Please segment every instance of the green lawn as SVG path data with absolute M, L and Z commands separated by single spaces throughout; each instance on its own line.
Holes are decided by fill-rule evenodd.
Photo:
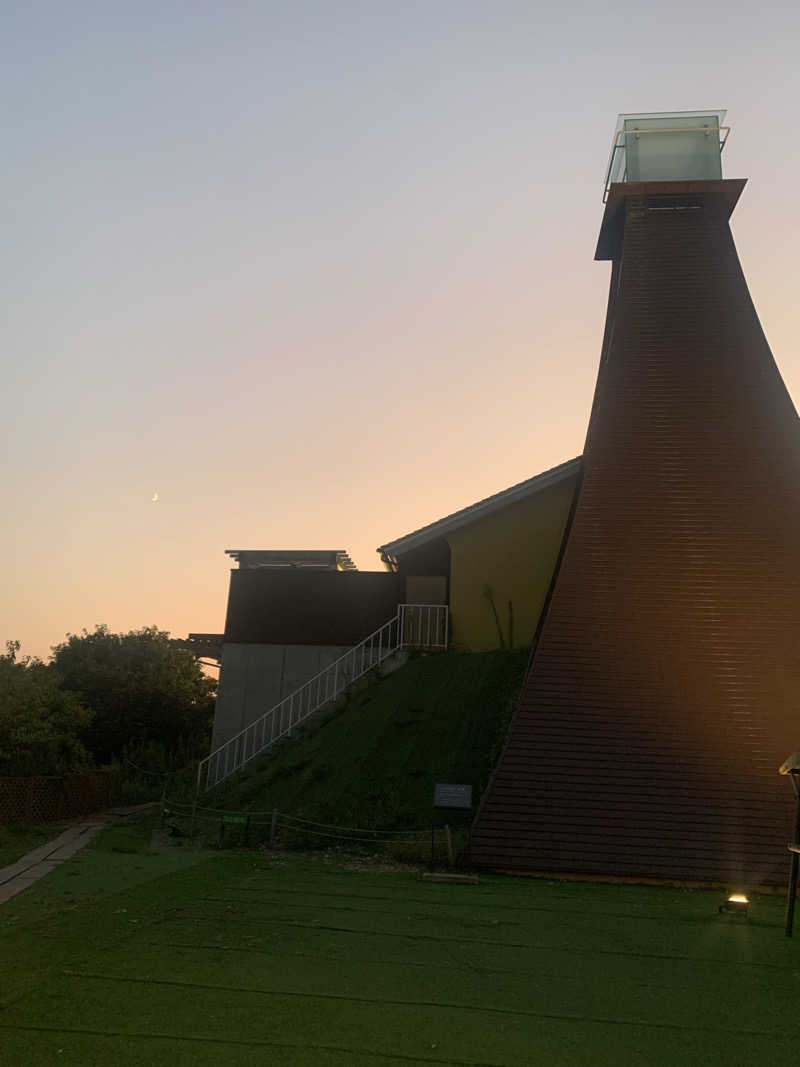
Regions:
M 360 870 L 342 857 L 233 852 L 203 853 L 186 846 L 151 855 L 134 833 L 130 843 L 113 830 L 0 909 L 2 1063 L 6 1065 L 137 1065 L 398 1065 L 411 1063 L 521 1065 L 761 1065 L 797 1060 L 796 1015 L 800 984 L 800 945 L 783 938 L 781 898 L 756 897 L 750 922 L 718 916 L 716 892 L 557 883 L 483 875 L 479 887 L 427 884 L 416 874 Z
M 0 868 L 14 863 L 28 852 L 56 838 L 71 823 L 67 822 L 58 822 L 54 823 L 33 824 L 7 827 L 0 825 Z

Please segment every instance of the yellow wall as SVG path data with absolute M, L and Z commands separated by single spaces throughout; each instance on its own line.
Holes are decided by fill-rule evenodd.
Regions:
M 491 588 L 506 646 L 509 642 L 509 599 L 513 604 L 515 646 L 529 645 L 534 634 L 554 568 L 575 489 L 576 476 L 447 535 L 451 550 L 451 572 L 450 595 L 452 638 L 454 645 L 474 651 L 482 651 L 499 647 L 499 636 L 491 606 L 484 594 L 487 585 Z

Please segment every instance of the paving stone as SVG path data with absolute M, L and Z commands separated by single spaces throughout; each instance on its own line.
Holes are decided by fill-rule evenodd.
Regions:
M 92 839 L 105 824 L 99 822 L 77 824 L 69 828 L 48 844 L 36 848 L 14 863 L 0 870 L 0 903 L 11 898 L 40 879 L 65 860 L 71 857 Z

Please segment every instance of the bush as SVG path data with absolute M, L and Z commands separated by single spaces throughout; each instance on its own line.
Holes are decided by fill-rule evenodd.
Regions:
M 139 747 L 155 742 L 163 746 L 173 767 L 188 748 L 197 753 L 206 746 L 213 716 L 215 681 L 205 676 L 200 665 L 191 652 L 173 647 L 168 634 L 152 626 L 122 634 L 110 633 L 106 626 L 97 626 L 94 632 L 68 636 L 67 640 L 53 649 L 53 663 L 62 679 L 63 686 L 95 713 L 82 738 L 97 762 L 106 763 L 133 745 Z
M 74 693 L 63 691 L 57 671 L 38 660 L 27 657 L 18 660 L 19 642 L 7 642 L 7 654 L 0 657 L 0 775 L 59 775 L 86 767 L 91 760 L 80 737 L 90 728 L 92 714 Z

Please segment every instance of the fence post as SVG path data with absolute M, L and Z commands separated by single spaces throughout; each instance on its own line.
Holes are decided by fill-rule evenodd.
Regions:
M 446 841 L 448 861 L 448 865 L 451 869 L 454 865 L 454 859 L 452 837 L 450 828 L 447 824 L 444 826 Z
M 192 807 L 192 811 L 190 833 L 190 838 L 193 839 L 195 834 L 196 820 L 196 814 L 201 783 L 202 761 L 198 765 L 195 794 Z
M 163 776 L 162 788 L 159 805 L 160 806 L 159 815 L 159 824 L 162 831 L 165 827 L 165 813 L 167 785 L 167 776 L 168 772 L 163 772 Z
M 274 808 L 272 814 L 270 833 L 270 847 L 275 849 L 277 837 L 278 808 Z

